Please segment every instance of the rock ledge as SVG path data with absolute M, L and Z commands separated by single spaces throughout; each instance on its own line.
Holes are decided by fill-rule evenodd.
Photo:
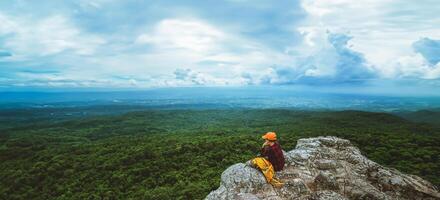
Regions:
M 234 164 L 222 173 L 220 187 L 216 190 L 211 192 L 205 199 L 210 200 L 232 199 L 237 200 L 256 200 L 260 199 L 277 200 L 291 199 L 308 200 L 335 200 L 358 199 L 369 199 L 386 200 L 390 199 L 415 200 L 429 200 L 440 199 L 440 192 L 430 183 L 417 176 L 404 174 L 394 169 L 383 167 L 361 155 L 360 151 L 347 140 L 334 137 L 319 137 L 299 139 L 295 149 L 285 153 L 286 163 L 284 170 L 276 174 L 286 184 L 283 188 L 277 189 L 266 183 L 264 176 L 257 170 L 243 163 Z

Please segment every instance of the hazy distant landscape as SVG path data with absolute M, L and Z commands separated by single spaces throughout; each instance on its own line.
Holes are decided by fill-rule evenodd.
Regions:
M 440 108 L 440 96 L 436 95 L 422 95 L 412 96 L 408 94 L 395 95 L 359 93 L 343 93 L 298 89 L 294 87 L 263 87 L 208 87 L 170 88 L 128 91 L 71 91 L 64 92 L 60 91 L 44 92 L 40 91 L 22 92 L 18 91 L 12 92 L 0 92 L 0 108 L 43 108 L 72 107 L 96 105 L 125 105 L 155 108 L 184 108 L 188 106 L 192 108 L 196 105 L 206 108 L 210 106 L 218 108 L 284 108 L 307 109 L 330 109 L 335 110 L 346 109 L 350 109 L 374 111 L 396 111 L 400 110 L 413 111 L 424 109 Z
M 419 122 L 439 122 L 440 102 L 440 97 L 436 96 L 396 96 L 353 94 L 328 93 L 309 91 L 303 91 L 290 88 L 270 87 L 239 87 L 237 88 L 175 88 L 155 89 L 140 91 L 120 91 L 112 92 L 100 91 L 78 92 L 37 92 L 0 92 L 0 123 L 11 126 L 21 123 L 37 123 L 41 121 L 55 122 L 65 120 L 101 115 L 116 115 L 134 111 L 151 110 L 199 109 L 203 110 L 210 109 L 283 109 L 317 111 L 358 110 L 374 112 L 386 112 Z

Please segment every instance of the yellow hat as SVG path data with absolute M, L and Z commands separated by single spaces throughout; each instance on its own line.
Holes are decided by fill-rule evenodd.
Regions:
M 277 140 L 276 135 L 276 133 L 274 132 L 267 132 L 266 134 L 261 137 L 264 139 L 266 139 L 271 141 L 275 141 Z

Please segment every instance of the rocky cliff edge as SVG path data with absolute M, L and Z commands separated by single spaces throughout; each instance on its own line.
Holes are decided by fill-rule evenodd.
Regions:
M 285 182 L 285 186 L 278 189 L 267 183 L 262 173 L 246 164 L 240 163 L 232 165 L 222 173 L 220 187 L 216 190 L 211 192 L 205 199 L 210 200 L 232 199 L 237 200 L 256 200 L 260 199 L 277 200 L 291 199 L 310 200 L 378 199 L 383 200 L 393 199 L 412 200 L 429 200 L 440 199 L 440 194 L 437 188 L 430 183 L 417 176 L 404 174 L 395 169 L 384 167 L 370 160 L 362 155 L 358 148 L 354 146 L 347 140 L 334 137 L 319 137 L 299 139 L 295 149 L 285 153 L 286 163 L 283 171 L 277 173 L 277 177 Z

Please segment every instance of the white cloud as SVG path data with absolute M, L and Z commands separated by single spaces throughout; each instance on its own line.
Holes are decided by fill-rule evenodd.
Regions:
M 194 20 L 166 19 L 157 24 L 157 25 L 152 33 L 142 34 L 137 38 L 137 42 L 140 43 L 153 44 L 158 48 L 168 50 L 179 49 L 199 52 L 203 52 L 217 50 L 219 49 L 219 45 L 226 39 L 226 35 L 221 31 L 206 23 L 200 21 Z
M 146 70 L 164 73 L 172 73 L 178 68 L 188 68 L 219 79 L 229 79 L 228 84 L 233 76 L 240 79 L 242 72 L 256 71 L 278 64 L 285 65 L 291 63 L 291 58 L 282 52 L 276 52 L 256 41 L 251 40 L 243 36 L 239 33 L 222 29 L 207 22 L 195 18 L 187 19 L 165 19 L 157 23 L 153 28 L 138 36 L 135 42 L 136 44 L 149 46 L 154 49 L 143 57 L 144 62 Z M 218 81 L 219 84 L 225 84 L 225 81 Z M 243 80 L 238 80 L 234 82 L 240 82 Z
M 174 73 L 175 77 L 175 82 L 177 83 L 185 85 L 227 85 L 228 81 L 227 80 L 214 77 L 208 74 L 205 74 L 191 70 L 192 69 L 182 69 L 178 68 Z
M 16 23 L 7 16 L 0 13 L 0 34 L 4 35 L 7 34 L 11 33 L 16 29 L 18 29 L 18 27 Z
M 354 37 L 350 42 L 351 48 L 364 54 L 367 59 L 383 77 L 391 78 L 401 76 L 402 74 L 413 74 L 419 66 L 408 66 L 403 68 L 399 65 L 395 65 L 397 60 L 401 60 L 408 56 L 413 57 L 415 53 L 412 48 L 412 43 L 422 37 L 436 38 L 440 38 L 440 27 L 433 24 L 440 24 L 440 19 L 437 15 L 440 6 L 437 2 L 429 0 L 414 1 L 406 0 L 362 0 L 358 1 L 344 0 L 336 0 L 332 1 L 324 0 L 302 0 L 302 7 L 309 13 L 308 18 L 298 30 L 301 32 L 306 33 L 305 38 L 309 45 L 319 44 L 319 42 L 312 43 L 312 38 L 316 35 L 323 34 L 324 31 L 329 30 L 332 32 L 347 32 Z M 424 78 L 424 73 L 419 73 L 419 78 Z
M 328 83 L 343 84 L 348 83 L 353 84 L 355 83 L 362 84 L 378 77 L 372 67 L 365 59 L 362 53 L 357 52 L 350 48 L 349 41 L 353 38 L 345 34 L 327 32 L 325 35 L 319 34 L 315 36 L 309 41 L 305 40 L 305 44 L 301 45 L 301 48 L 296 49 L 297 53 L 296 62 L 288 66 L 277 66 L 269 68 L 264 75 L 260 76 L 261 83 L 268 84 L 321 84 Z M 301 51 L 301 49 L 307 48 L 310 45 L 309 51 Z M 315 40 L 319 40 L 319 45 L 315 45 Z
M 423 78 L 428 79 L 439 79 L 440 77 L 440 65 L 438 62 L 438 64 L 434 66 L 434 67 L 427 70 Z
M 428 38 L 421 38 L 421 39 L 417 41 L 412 44 L 414 51 L 422 55 L 430 64 L 435 65 L 440 62 L 440 40 L 435 40 Z
M 396 74 L 398 78 L 411 78 L 434 79 L 440 79 L 440 62 L 435 65 L 430 64 L 421 54 L 415 54 L 415 55 L 399 57 L 395 62 L 391 63 L 394 68 L 391 69 L 395 70 L 392 74 Z
M 79 72 L 65 73 L 61 74 L 55 73 L 39 73 L 37 74 L 33 73 L 21 72 L 16 74 L 15 79 L 0 79 L 0 87 L 4 85 L 10 85 L 22 87 L 74 87 L 79 88 L 84 87 L 111 88 L 131 88 L 135 87 L 142 88 L 155 86 L 150 80 L 146 79 L 142 80 L 138 80 L 131 78 L 123 79 L 119 79 L 111 78 L 104 76 L 99 77 L 94 74 L 87 75 Z
M 35 21 L 24 18 L 16 17 L 11 17 L 0 14 L 0 34 L 7 38 L 4 40 L 4 47 L 10 51 L 15 55 L 22 56 L 40 56 L 53 55 L 70 49 L 74 53 L 80 55 L 92 55 L 100 45 L 104 44 L 105 40 L 97 36 L 88 34 L 84 34 L 69 21 L 68 18 L 58 15 L 49 17 Z
M 0 60 L 8 65 L 5 74 L 21 84 L 42 84 L 46 81 L 54 86 L 79 84 L 77 86 L 140 87 L 166 86 L 215 85 L 314 83 L 318 79 L 328 82 L 340 82 L 376 78 L 399 79 L 439 79 L 440 75 L 436 50 L 423 44 L 421 49 L 413 50 L 413 43 L 423 37 L 433 41 L 440 39 L 440 20 L 437 16 L 440 5 L 434 0 L 413 1 L 409 0 L 301 0 L 305 13 L 294 6 L 273 6 L 266 3 L 247 2 L 245 12 L 223 17 L 216 12 L 211 15 L 207 9 L 209 5 L 199 6 L 195 4 L 185 5 L 153 3 L 141 14 L 132 12 L 134 4 L 110 0 L 79 1 L 72 4 L 54 3 L 54 6 L 63 4 L 62 9 L 44 14 L 44 9 L 21 15 L 20 6 L 29 10 L 32 4 L 28 3 L 15 7 L 11 11 L 0 13 Z M 329 40 L 329 32 L 352 37 L 341 40 L 339 45 Z M 238 11 L 245 2 L 236 7 L 223 2 L 214 5 L 222 6 L 222 11 Z M 177 78 L 176 73 L 183 69 L 186 78 Z M 27 69 L 37 72 L 33 75 L 19 73 Z M 40 68 L 58 72 L 45 74 Z M 172 7 L 166 12 L 164 5 Z M 96 20 L 89 18 L 96 15 Z

